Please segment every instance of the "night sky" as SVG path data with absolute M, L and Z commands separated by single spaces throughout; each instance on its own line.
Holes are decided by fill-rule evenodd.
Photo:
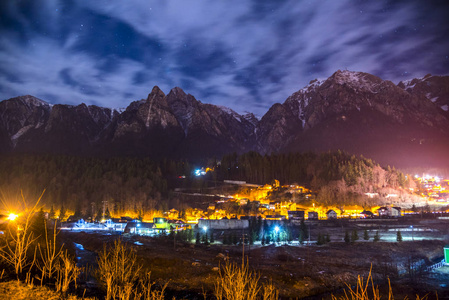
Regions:
M 1 0 L 0 5 L 0 100 L 26 94 L 30 94 L 52 103 L 77 104 L 84 103 L 116 108 L 126 107 L 130 102 L 145 98 L 155 84 L 166 93 L 177 85 L 203 102 L 227 106 L 239 112 L 250 111 L 262 116 L 273 103 L 280 102 L 315 78 L 326 78 L 339 69 L 368 72 L 397 83 L 401 80 L 424 76 L 428 73 L 439 75 L 449 75 L 449 1 L 363 1 L 335 0 L 323 1 L 203 0 L 154 1 L 146 0 L 129 1 L 125 0 L 57 0 L 40 1 Z

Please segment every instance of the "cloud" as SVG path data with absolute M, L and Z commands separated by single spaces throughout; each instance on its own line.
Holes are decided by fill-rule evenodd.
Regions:
M 22 4 L 12 0 L 1 3 L 0 24 L 0 92 L 7 97 L 28 93 L 56 102 L 77 104 L 82 101 L 110 107 L 123 107 L 133 100 L 144 98 L 154 85 L 158 85 L 167 93 L 172 87 L 179 86 L 204 102 L 228 106 L 239 112 L 252 111 L 261 116 L 276 102 L 282 102 L 292 93 L 306 85 L 310 80 L 329 76 L 339 68 L 372 73 L 382 78 L 396 81 L 429 73 L 448 74 L 449 68 L 447 35 L 449 26 L 444 14 L 448 7 L 444 2 L 426 3 L 419 1 L 370 2 L 338 1 L 308 1 L 286 0 L 282 1 L 234 0 L 227 1 L 183 0 L 152 1 L 138 0 L 131 3 L 124 1 L 39 1 Z

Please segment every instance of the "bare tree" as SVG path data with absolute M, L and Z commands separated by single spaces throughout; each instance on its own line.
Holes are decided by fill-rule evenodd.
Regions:
M 59 260 L 63 252 L 62 251 L 63 245 L 58 249 L 56 242 L 57 234 L 58 234 L 55 221 L 52 235 L 50 238 L 48 235 L 47 228 L 47 224 L 45 221 L 45 247 L 42 247 L 40 243 L 38 244 L 38 248 L 40 256 L 40 260 L 38 260 L 36 264 L 38 268 L 42 273 L 41 278 L 41 286 L 46 278 L 50 280 L 53 278 L 58 269 Z
M 5 235 L 4 244 L 0 249 L 0 258 L 4 260 L 8 264 L 14 267 L 14 270 L 18 278 L 25 268 L 33 264 L 36 257 L 34 252 L 33 260 L 28 259 L 27 254 L 33 245 L 34 241 L 37 239 L 31 230 L 32 220 L 33 216 L 38 210 L 39 203 L 43 195 L 44 191 L 32 207 L 28 207 L 24 197 L 23 192 L 21 192 L 23 210 L 18 219 L 13 221 L 9 225 L 7 234 Z

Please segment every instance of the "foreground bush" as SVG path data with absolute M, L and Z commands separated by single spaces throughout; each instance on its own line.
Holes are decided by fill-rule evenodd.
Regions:
M 139 299 L 164 300 L 164 291 L 167 285 L 163 286 L 161 291 L 151 289 L 153 285 L 150 278 L 150 272 L 141 275 L 141 267 L 137 265 L 137 260 L 136 253 L 119 239 L 114 242 L 112 247 L 104 247 L 97 260 L 98 264 L 97 277 L 99 281 L 106 290 L 106 299 L 121 299 L 125 300 L 132 299 Z
M 271 283 L 263 285 L 259 284 L 260 275 L 250 270 L 247 263 L 240 266 L 234 263 L 225 262 L 227 263 L 220 269 L 219 277 L 216 282 L 214 294 L 218 300 L 249 300 L 256 299 L 273 300 L 278 298 L 278 294 L 276 289 Z

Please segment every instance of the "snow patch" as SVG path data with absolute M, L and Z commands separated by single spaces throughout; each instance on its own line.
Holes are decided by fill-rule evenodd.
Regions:
M 443 111 L 448 111 L 449 110 L 449 106 L 448 105 L 444 105 L 440 107 L 442 108 L 441 109 L 445 110 Z
M 434 97 L 429 100 L 434 103 L 438 100 L 438 98 L 440 97 L 436 96 L 438 97 Z
M 240 119 L 243 117 L 231 109 L 227 107 L 218 105 L 216 106 L 224 113 L 230 115 L 234 118 L 239 122 L 243 121 Z
M 372 90 L 378 86 L 378 84 L 374 83 L 371 81 L 367 80 L 365 75 L 359 72 L 356 72 L 344 70 L 345 71 L 340 71 L 335 78 L 336 82 L 341 85 L 345 84 L 353 88 L 353 89 L 362 90 L 366 90 L 374 93 L 376 92 Z
M 17 139 L 18 139 L 30 129 L 34 127 L 34 125 L 29 125 L 22 128 L 15 134 L 11 137 L 12 143 L 13 141 L 14 147 L 17 143 Z

